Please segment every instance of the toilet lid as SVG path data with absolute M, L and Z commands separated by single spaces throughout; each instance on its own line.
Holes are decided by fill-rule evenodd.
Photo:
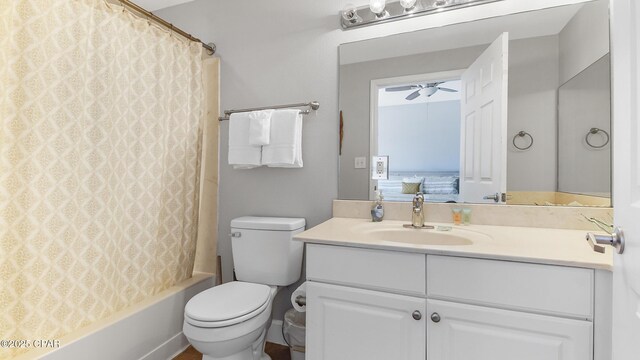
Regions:
M 259 311 L 260 313 L 268 305 L 270 293 L 270 287 L 266 285 L 236 281 L 216 286 L 204 291 L 194 296 L 187 304 L 185 308 L 185 316 L 198 322 L 224 322 L 229 324 L 229 320 L 238 319 L 243 322 L 249 314 Z

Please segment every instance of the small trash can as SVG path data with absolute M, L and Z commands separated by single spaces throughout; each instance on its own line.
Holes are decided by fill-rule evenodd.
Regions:
M 306 317 L 305 313 L 299 312 L 292 308 L 285 313 L 283 325 L 283 331 L 285 339 L 290 348 L 291 360 L 305 360 L 305 337 Z

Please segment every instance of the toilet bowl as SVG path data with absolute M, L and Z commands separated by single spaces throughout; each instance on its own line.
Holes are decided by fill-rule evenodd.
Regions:
M 214 287 L 197 295 L 186 305 L 183 332 L 195 349 L 204 354 L 202 360 L 266 360 L 270 359 L 263 351 L 265 336 L 271 322 L 271 314 L 273 299 L 280 288 L 272 286 L 237 281 Z
M 301 271 L 303 243 L 293 241 L 293 235 L 304 230 L 305 219 L 295 218 L 241 217 L 231 221 L 232 239 L 232 249 L 237 281 L 226 283 L 206 290 L 194 296 L 185 306 L 183 332 L 194 348 L 203 354 L 203 360 L 271 360 L 264 352 L 264 345 L 267 332 L 271 324 L 273 299 L 281 287 L 292 284 L 299 279 Z

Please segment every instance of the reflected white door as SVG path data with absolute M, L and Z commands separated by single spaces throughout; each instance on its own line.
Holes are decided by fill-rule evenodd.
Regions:
M 612 35 L 613 85 L 613 132 L 615 139 L 613 143 L 614 212 L 615 224 L 623 228 L 626 240 L 624 254 L 614 256 L 613 291 L 613 360 L 634 360 L 640 358 L 640 220 L 640 135 L 640 3 L 636 0 L 613 0 L 611 16 Z M 595 165 L 593 171 L 598 171 Z
M 490 45 L 462 75 L 461 123 L 460 202 L 489 203 L 502 202 L 501 194 L 506 193 L 506 132 L 507 128 L 508 38 L 508 33 L 504 33 Z M 485 199 L 486 196 L 493 196 L 498 194 L 497 200 Z

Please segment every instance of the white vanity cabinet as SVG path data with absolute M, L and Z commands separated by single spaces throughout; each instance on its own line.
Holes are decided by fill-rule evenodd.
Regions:
M 383 359 L 406 360 L 425 360 L 426 321 L 423 317 L 426 309 L 426 299 L 422 298 L 327 284 L 310 282 L 307 288 L 307 302 L 313 305 L 313 311 L 308 312 L 307 319 L 308 328 L 307 337 L 307 360 L 316 359 Z
M 306 360 L 371 360 L 375 359 L 422 360 L 426 359 L 426 266 L 424 254 L 416 254 L 336 246 L 307 244 L 307 301 Z
M 596 285 L 604 292 L 610 287 L 610 278 L 605 271 L 571 267 L 474 258 L 425 254 L 307 243 L 307 329 L 306 360 L 385 360 L 389 359 L 434 360 L 538 360 L 605 360 L 610 354 L 609 311 L 605 296 L 597 296 Z
M 505 359 L 532 360 L 593 359 L 594 271 L 590 269 L 445 256 L 427 255 L 427 288 L 429 321 L 427 331 L 428 359 L 448 360 L 461 359 L 488 360 Z
M 427 329 L 428 359 L 449 360 L 471 359 L 476 360 L 499 360 L 504 359 L 533 360 L 545 360 L 592 359 L 592 326 L 591 322 L 479 306 L 434 300 L 428 300 L 428 309 L 430 318 Z

